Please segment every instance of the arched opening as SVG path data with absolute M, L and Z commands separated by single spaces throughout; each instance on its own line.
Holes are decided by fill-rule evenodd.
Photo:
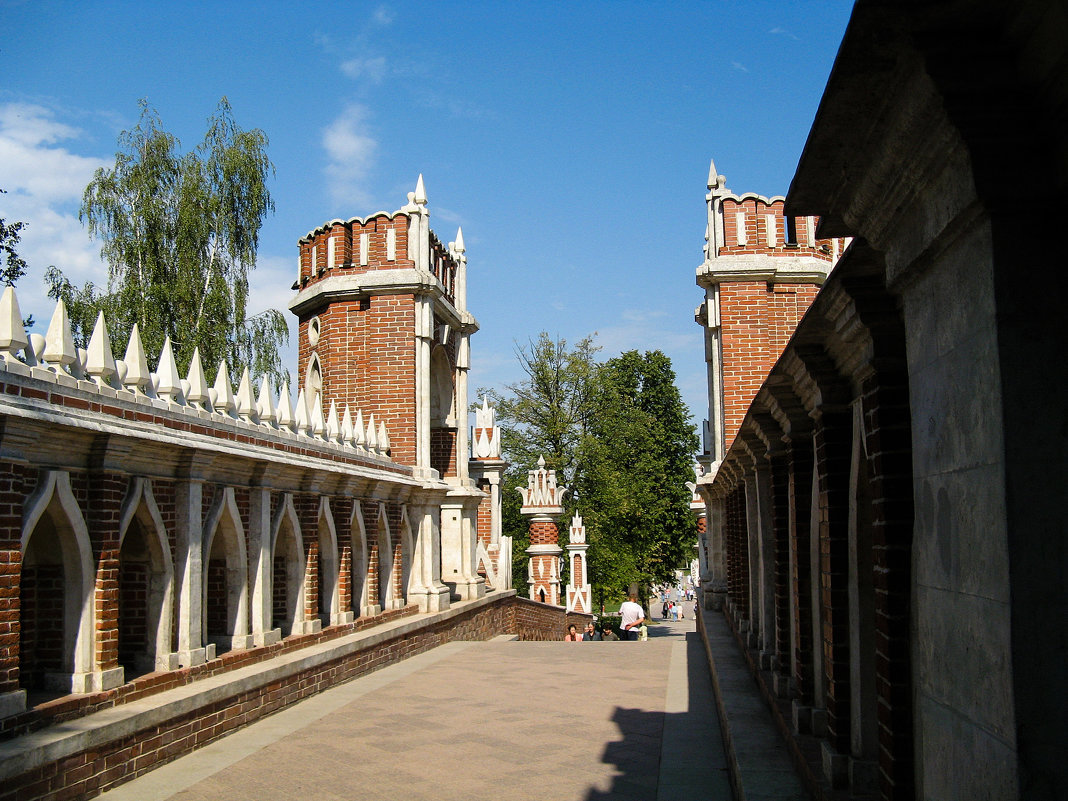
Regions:
M 351 578 L 353 611 L 357 617 L 374 613 L 368 608 L 374 605 L 368 596 L 368 560 L 366 534 L 360 502 L 354 502 L 352 516 L 350 521 L 351 543 Z
M 118 654 L 125 680 L 159 669 L 166 664 L 166 656 L 171 650 L 173 582 L 173 568 L 163 524 L 153 499 L 149 482 L 135 478 L 125 504 L 123 518 L 120 524 Z
M 388 518 L 384 504 L 379 506 L 379 511 L 376 528 L 378 563 L 378 602 L 381 610 L 391 609 L 394 596 L 393 577 L 393 559 L 392 542 Z
M 31 706 L 55 695 L 89 691 L 84 678 L 91 668 L 93 586 L 90 548 L 86 528 L 70 489 L 68 473 L 48 472 L 43 474 L 37 490 L 28 501 L 22 539 L 22 560 L 20 572 L 19 645 L 19 685 L 28 692 Z
M 399 562 L 400 578 L 400 584 L 403 594 L 402 603 L 407 603 L 412 590 L 412 561 L 414 550 L 413 530 L 408 517 L 407 509 L 402 507 L 401 514 L 401 527 L 398 545 L 398 552 L 396 558 Z
M 300 624 L 303 619 L 303 580 L 305 567 L 303 547 L 291 496 L 287 496 L 275 521 L 272 554 L 272 628 L 280 629 L 283 638 L 300 632 Z
M 309 410 L 313 409 L 316 397 L 321 393 L 323 385 L 322 370 L 321 364 L 317 353 L 311 353 L 305 375 L 305 384 L 306 400 Z
M 207 548 L 207 557 L 204 561 L 205 574 L 204 587 L 204 629 L 206 642 L 216 644 L 216 654 L 247 645 L 247 562 L 243 535 L 232 489 L 226 488 L 209 517 Z
M 436 346 L 431 354 L 430 373 L 430 389 L 431 465 L 442 477 L 456 474 L 456 461 L 455 446 L 457 423 L 456 419 L 453 377 L 453 370 L 444 347 Z
M 321 502 L 317 529 L 318 539 L 318 613 L 324 628 L 337 622 L 339 609 L 338 576 L 339 578 L 337 539 L 328 501 L 325 497 Z

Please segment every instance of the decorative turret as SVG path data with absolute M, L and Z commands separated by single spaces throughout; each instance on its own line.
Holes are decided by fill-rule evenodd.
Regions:
M 472 456 L 468 467 L 469 473 L 476 486 L 485 496 L 479 502 L 476 518 L 477 534 L 476 569 L 490 589 L 510 589 L 512 585 L 512 538 L 502 534 L 501 504 L 501 484 L 503 473 L 509 464 L 501 459 L 500 429 L 495 422 L 495 410 L 489 404 L 488 398 L 484 396 L 482 407 L 475 410 L 475 425 L 472 430 L 471 443 Z
M 531 599 L 558 606 L 560 602 L 559 586 L 560 582 L 559 560 L 563 551 L 558 544 L 557 519 L 563 515 L 562 501 L 569 489 L 557 486 L 556 470 L 546 470 L 544 457 L 539 457 L 537 470 L 528 471 L 528 487 L 518 489 L 523 499 L 521 514 L 529 516 L 530 546 L 526 551 L 529 555 L 528 572 Z
M 589 546 L 586 542 L 586 534 L 582 519 L 577 513 L 573 518 L 569 533 L 569 542 L 567 546 L 568 562 L 570 569 L 570 579 L 567 588 L 566 608 L 568 612 L 588 613 L 592 612 L 592 603 L 591 586 L 588 580 L 588 570 L 586 552 Z

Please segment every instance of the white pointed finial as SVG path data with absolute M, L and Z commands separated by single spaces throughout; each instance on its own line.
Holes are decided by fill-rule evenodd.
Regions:
M 77 355 L 73 340 L 69 319 L 63 301 L 59 300 L 45 336 L 46 342 L 43 357 L 50 364 L 65 367 L 76 361 Z
M 327 439 L 332 442 L 338 442 L 341 434 L 341 427 L 335 401 L 331 401 L 329 411 L 326 421 L 325 431 Z
M 168 335 L 163 346 L 156 372 L 159 382 L 156 390 L 157 396 L 169 402 L 180 403 L 181 395 L 181 378 L 178 372 L 173 353 L 172 343 Z
M 301 388 L 298 393 L 295 411 L 294 412 L 294 429 L 298 434 L 307 435 L 309 432 L 309 412 L 304 388 Z
M 246 366 L 243 371 L 235 401 L 236 405 L 236 411 L 239 416 L 249 422 L 257 422 L 255 418 L 255 413 L 256 409 L 253 397 L 252 386 L 248 367 Z
M 143 392 L 151 380 L 147 362 L 137 323 L 135 323 L 132 328 L 128 344 L 123 361 L 126 367 L 126 372 L 123 383 L 126 388 L 135 392 Z
M 317 437 L 323 437 L 326 426 L 322 405 L 322 397 L 321 393 L 316 393 L 312 408 L 309 422 L 310 426 L 310 433 Z
M 6 360 L 14 360 L 17 351 L 26 349 L 29 344 L 29 340 L 26 333 L 14 288 L 8 285 L 0 298 L 0 356 Z
M 100 310 L 88 346 L 86 371 L 98 385 L 110 384 L 112 377 L 116 375 L 117 369 L 112 350 L 104 313 Z
M 272 390 L 269 377 L 264 376 L 261 380 L 261 386 L 256 407 L 259 420 L 262 424 L 270 425 L 274 425 L 276 418 L 276 412 L 273 400 Z
M 374 415 L 371 413 L 367 427 L 366 444 L 367 450 L 373 453 L 377 453 L 379 448 L 375 424 Z
M 708 189 L 712 189 L 718 186 L 718 173 L 715 165 L 714 160 L 710 159 L 710 165 L 707 186 Z
M 340 431 L 342 443 L 346 445 L 353 445 L 354 429 L 349 405 L 346 404 L 342 417 Z
M 229 377 L 226 361 L 222 359 L 218 369 L 216 381 L 214 385 L 215 397 L 212 402 L 215 412 L 224 415 L 233 416 L 236 406 Z
M 462 230 L 462 227 L 458 227 L 456 238 L 454 245 L 454 250 L 458 253 L 465 253 L 465 247 Z
M 379 424 L 378 435 L 378 450 L 384 455 L 388 455 L 390 448 L 390 439 L 386 428 L 383 422 Z
M 285 428 L 295 431 L 294 424 L 294 413 L 291 400 L 288 382 L 283 382 L 282 386 L 280 390 L 276 417 L 279 428 Z
M 366 448 L 367 443 L 366 432 L 362 412 L 359 408 L 353 425 L 354 429 L 354 446 L 362 448 Z
M 186 395 L 187 402 L 194 404 L 205 410 L 210 410 L 211 399 L 198 347 L 194 349 L 186 379 L 189 385 Z
M 414 198 L 415 204 L 424 205 L 427 203 L 427 198 L 422 174 L 420 173 L 418 178 Z

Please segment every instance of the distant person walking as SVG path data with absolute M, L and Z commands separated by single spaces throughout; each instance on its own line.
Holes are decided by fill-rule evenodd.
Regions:
M 643 609 L 637 602 L 637 596 L 631 595 L 628 601 L 624 602 L 620 608 L 621 620 L 621 626 L 625 639 L 630 640 L 637 640 L 639 634 L 638 629 L 645 621 L 645 617 Z

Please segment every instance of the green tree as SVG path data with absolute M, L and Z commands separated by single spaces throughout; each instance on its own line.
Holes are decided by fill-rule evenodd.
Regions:
M 278 356 L 278 348 L 289 340 L 285 318 L 276 309 L 247 317 L 248 273 L 254 269 L 259 232 L 266 215 L 275 208 L 266 183 L 274 170 L 266 152 L 268 139 L 261 129 L 243 130 L 235 124 L 229 103 L 224 97 L 209 120 L 205 138 L 194 150 L 181 155 L 178 140 L 162 128 L 157 112 L 143 100 L 138 126 L 121 134 L 114 167 L 98 169 L 84 194 L 79 217 L 87 223 L 90 235 L 102 239 L 102 255 L 110 267 L 106 291 L 88 283 L 79 289 L 54 267 L 46 273 L 50 296 L 65 301 L 78 345 L 87 342 L 99 310 L 105 313 L 113 343 L 125 343 L 135 322 L 150 358 L 157 357 L 167 336 L 171 337 L 178 365 L 187 365 L 197 346 L 206 366 L 225 360 L 236 373 L 246 364 L 254 375 L 268 374 L 276 383 L 289 377 Z
M 488 394 L 492 398 L 502 432 L 502 453 L 510 465 L 504 476 L 502 523 L 503 533 L 513 537 L 513 587 L 526 587 L 526 548 L 529 544 L 528 520 L 519 513 L 521 499 L 517 489 L 526 486 L 528 470 L 535 468 L 539 457 L 544 456 L 547 468 L 556 470 L 560 485 L 571 487 L 581 468 L 581 443 L 589 424 L 592 398 L 598 367 L 595 356 L 599 349 L 590 336 L 570 347 L 565 339 L 554 339 L 543 331 L 536 339 L 516 348 L 516 356 L 525 376 L 521 380 L 508 385 L 504 393 L 480 389 L 479 394 Z M 566 525 L 562 525 L 562 539 L 566 538 Z
M 600 369 L 594 411 L 582 449 L 585 468 L 577 481 L 582 500 L 581 509 L 589 535 L 591 579 L 598 592 L 610 599 L 621 597 L 633 581 L 645 586 L 670 579 L 674 569 L 688 563 L 696 538 L 695 522 L 689 508 L 690 494 L 684 483 L 694 480 L 693 455 L 699 445 L 677 387 L 670 360 L 660 351 L 645 352 L 629 351 L 605 363 Z
M 21 239 L 21 232 L 26 224 L 22 222 L 16 222 L 6 223 L 4 219 L 0 217 L 0 252 L 4 256 L 3 263 L 0 267 L 0 279 L 6 286 L 12 286 L 25 274 L 27 266 L 25 260 L 20 257 L 16 249 Z M 0 194 L 6 194 L 6 190 L 0 189 Z

